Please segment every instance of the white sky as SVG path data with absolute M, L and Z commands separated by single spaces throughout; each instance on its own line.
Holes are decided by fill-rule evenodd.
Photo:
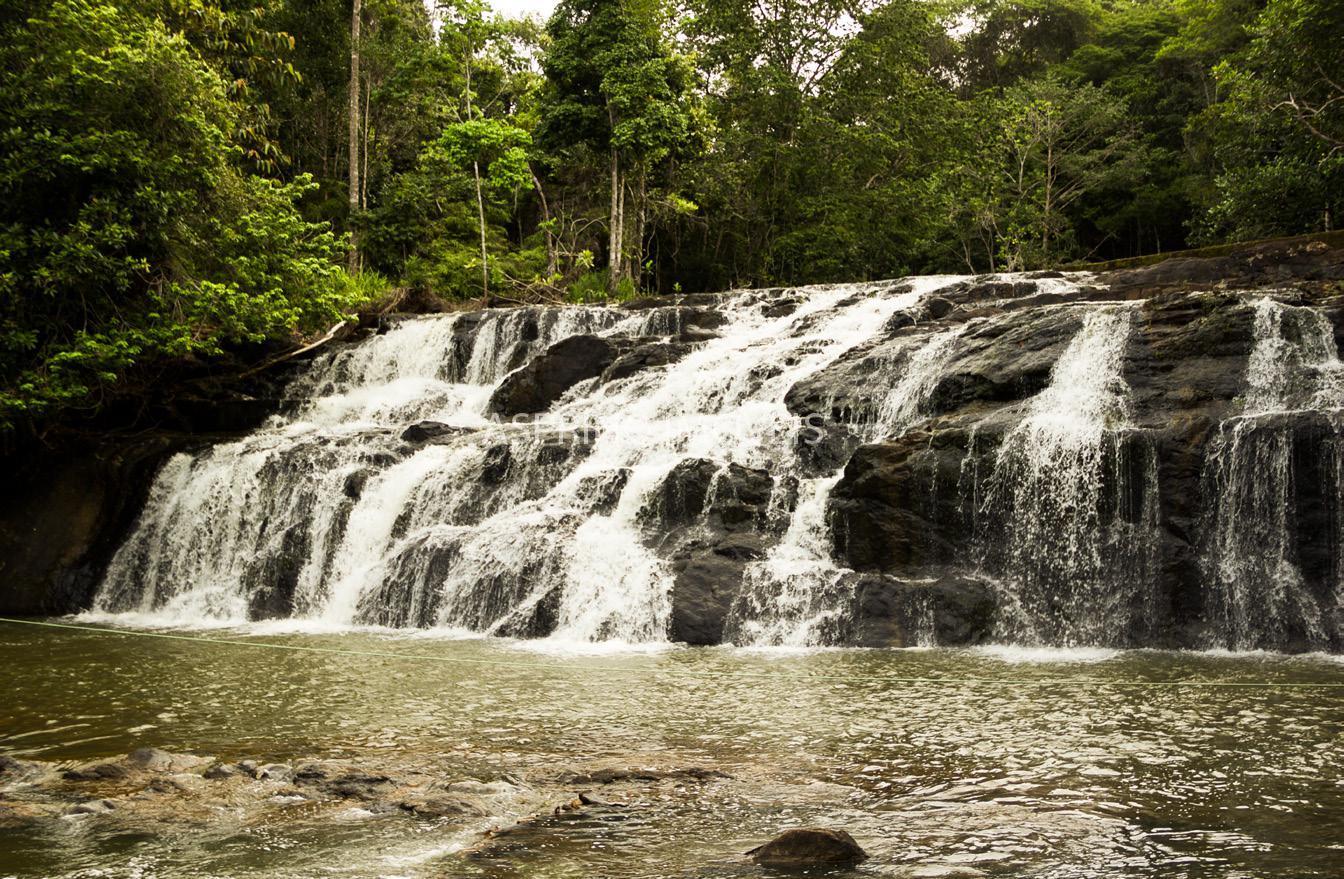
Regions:
M 558 0 L 488 0 L 492 9 L 500 14 L 510 17 L 520 17 L 531 14 L 537 15 L 543 20 L 549 17 Z M 433 17 L 435 5 L 435 0 L 424 0 L 426 6 Z
M 556 0 L 490 0 L 491 7 L 498 13 L 511 17 L 518 17 L 530 14 L 538 15 L 544 20 L 550 15 L 556 4 Z

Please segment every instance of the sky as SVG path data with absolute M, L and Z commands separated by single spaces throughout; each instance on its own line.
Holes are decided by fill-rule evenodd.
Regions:
M 549 17 L 558 0 L 489 0 L 490 7 L 500 14 L 510 17 L 518 17 L 530 14 L 537 14 L 543 19 Z M 426 7 L 432 12 L 435 4 L 435 0 L 424 0 Z
M 490 0 L 491 7 L 499 13 L 507 16 L 514 17 L 530 14 L 536 14 L 544 19 L 549 16 L 556 4 L 556 0 Z

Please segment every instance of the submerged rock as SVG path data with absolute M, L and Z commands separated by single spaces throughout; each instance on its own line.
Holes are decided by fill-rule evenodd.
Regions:
M 868 855 L 847 831 L 822 828 L 797 828 L 786 831 L 764 845 L 747 852 L 755 863 L 767 867 L 788 869 L 855 864 L 867 859 Z

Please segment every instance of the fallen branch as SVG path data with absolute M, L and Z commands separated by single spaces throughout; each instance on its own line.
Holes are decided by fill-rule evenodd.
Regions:
M 343 320 L 329 329 L 325 335 L 313 342 L 264 362 L 253 368 L 240 374 L 237 378 L 246 378 L 270 368 L 280 363 L 294 358 L 318 348 L 332 340 L 341 330 L 347 326 L 348 322 Z

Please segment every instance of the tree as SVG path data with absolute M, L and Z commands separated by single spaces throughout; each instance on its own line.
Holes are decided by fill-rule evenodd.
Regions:
M 0 266 L 0 424 L 34 421 L 64 408 L 91 406 L 139 367 L 174 357 L 217 354 L 226 345 L 281 339 L 326 327 L 359 301 L 334 260 L 342 244 L 325 225 L 304 221 L 294 204 L 311 185 L 303 176 L 285 185 L 244 172 L 233 136 L 246 109 L 231 97 L 216 65 L 201 56 L 182 33 L 170 31 L 161 18 L 89 0 L 57 0 L 24 19 L 0 18 L 0 55 L 9 74 L 0 89 Z
M 1344 198 L 1344 62 L 1338 50 L 1344 31 L 1338 4 L 1327 0 L 1271 0 L 1247 26 L 1248 43 L 1213 68 L 1224 98 L 1191 121 L 1207 129 L 1213 193 L 1199 227 L 1203 240 L 1245 239 L 1332 229 Z
M 966 156 L 961 175 L 972 188 L 962 220 L 963 249 L 970 267 L 977 265 L 969 242 L 976 241 L 991 270 L 1013 271 L 1051 266 L 1075 254 L 1070 210 L 1081 198 L 1112 181 L 1132 175 L 1136 153 L 1133 128 L 1128 124 L 1126 103 L 1100 88 L 1091 85 L 1073 86 L 1053 78 L 1024 82 L 1005 91 L 1002 98 L 987 95 L 982 99 L 978 123 L 972 126 L 982 139 Z
M 544 63 L 548 89 L 540 123 L 542 142 L 556 150 L 581 145 L 607 157 L 609 177 L 608 252 L 610 290 L 616 291 L 627 278 L 633 281 L 643 256 L 643 230 L 647 215 L 648 175 L 690 139 L 695 111 L 691 99 L 692 69 L 688 59 L 674 51 L 664 37 L 667 15 L 657 0 L 562 0 L 546 28 L 551 44 Z M 625 204 L 632 174 L 636 187 L 634 192 L 636 227 L 632 242 L 625 238 L 629 217 Z
M 483 297 L 489 293 L 490 270 L 486 202 L 494 199 L 495 195 L 511 193 L 521 187 L 533 185 L 527 152 L 532 140 L 527 132 L 505 120 L 484 118 L 472 119 L 447 126 L 438 141 L 431 145 L 426 155 L 426 161 L 440 164 L 451 170 L 469 167 L 472 171 L 478 216 Z
M 350 74 L 348 92 L 348 149 L 347 154 L 349 191 L 348 196 L 350 216 L 357 216 L 362 206 L 361 195 L 360 143 L 362 131 L 360 108 L 361 89 L 360 50 L 361 44 L 362 0 L 352 0 L 350 47 Z M 352 274 L 359 269 L 359 246 L 357 230 L 351 229 L 348 268 Z

